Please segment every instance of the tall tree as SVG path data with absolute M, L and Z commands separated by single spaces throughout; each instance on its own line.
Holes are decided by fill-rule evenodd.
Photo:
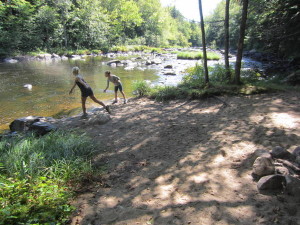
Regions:
M 240 80 L 241 64 L 243 51 L 245 34 L 247 17 L 248 9 L 248 0 L 243 0 L 242 15 L 242 17 L 240 27 L 240 31 L 237 49 L 236 61 L 235 70 L 235 75 L 234 82 L 235 84 L 239 84 L 241 83 Z
M 199 7 L 200 17 L 200 21 L 202 37 L 203 56 L 204 68 L 205 83 L 208 84 L 209 82 L 208 72 L 207 61 L 206 46 L 205 33 L 204 24 L 203 15 L 202 6 L 202 2 L 203 1 L 199 0 Z
M 226 0 L 225 13 L 224 30 L 225 28 L 225 52 L 224 59 L 225 61 L 226 77 L 229 82 L 231 77 L 230 71 L 229 62 L 229 10 L 230 0 Z

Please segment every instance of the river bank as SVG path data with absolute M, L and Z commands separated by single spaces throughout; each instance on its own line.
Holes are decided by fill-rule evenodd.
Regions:
M 294 197 L 282 194 L 274 195 L 266 195 L 259 193 L 251 175 L 255 150 L 260 149 L 270 150 L 278 145 L 290 151 L 300 145 L 300 115 L 299 108 L 300 96 L 298 92 L 284 92 L 280 93 L 247 96 L 221 97 L 227 106 L 217 99 L 185 101 L 174 101 L 162 103 L 143 98 L 132 101 L 125 105 L 112 105 L 111 121 L 103 125 L 93 125 L 82 127 L 80 131 L 87 134 L 104 149 L 94 158 L 93 165 L 98 168 L 105 168 L 106 174 L 86 182 L 78 191 L 78 196 L 72 201 L 77 210 L 70 224 L 227 224 L 294 224 L 298 224 L 300 217 L 299 204 Z

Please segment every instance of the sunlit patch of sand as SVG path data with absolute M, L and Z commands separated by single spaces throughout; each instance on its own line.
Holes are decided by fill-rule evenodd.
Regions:
M 295 127 L 299 126 L 299 119 L 298 119 L 291 115 L 287 113 L 272 113 L 271 116 L 270 116 L 275 126 L 279 127 L 280 128 L 297 128 Z
M 99 207 L 102 208 L 112 208 L 116 206 L 117 206 L 117 205 L 122 199 L 117 197 L 111 196 L 103 196 L 101 197 L 100 197 L 98 201 L 99 203 Z
M 208 177 L 207 174 L 202 172 L 203 173 L 198 173 L 188 177 L 187 180 L 191 182 L 191 181 L 197 183 L 197 184 L 204 183 L 208 181 Z

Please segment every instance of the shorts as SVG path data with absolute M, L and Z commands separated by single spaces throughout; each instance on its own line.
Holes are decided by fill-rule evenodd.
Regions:
M 90 96 L 94 95 L 92 89 L 90 88 L 86 88 L 88 89 L 83 89 L 85 90 L 81 91 L 81 96 L 85 98 L 89 97 Z
M 118 90 L 123 91 L 123 88 L 121 82 L 120 84 L 114 87 L 114 91 L 117 92 Z

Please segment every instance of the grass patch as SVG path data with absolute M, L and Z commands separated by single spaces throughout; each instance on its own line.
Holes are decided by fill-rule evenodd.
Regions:
M 139 96 L 140 97 L 146 96 L 150 94 L 151 88 L 150 83 L 145 80 L 136 80 L 138 81 L 133 81 L 132 86 L 135 94 Z
M 180 59 L 197 60 L 198 60 L 203 58 L 203 53 L 201 52 L 174 52 L 177 54 L 177 58 Z M 207 52 L 207 59 L 210 60 L 219 60 L 221 58 L 219 54 L 212 52 Z
M 95 150 L 93 143 L 88 137 L 69 132 L 53 132 L 40 138 L 33 136 L 6 139 L 2 139 L 0 143 L 0 224 L 61 224 L 66 222 L 73 209 L 69 204 L 69 200 L 72 195 L 72 191 L 67 184 L 80 182 L 88 174 L 94 173 L 91 163 L 91 159 Z
M 188 73 L 183 78 L 182 82 L 176 86 L 161 86 L 151 87 L 150 84 L 143 84 L 148 85 L 145 92 L 140 96 L 146 96 L 159 101 L 164 101 L 176 99 L 200 99 L 214 96 L 225 95 L 249 95 L 288 90 L 299 90 L 299 88 L 290 86 L 283 83 L 283 78 L 277 77 L 270 79 L 263 79 L 258 72 L 251 70 L 245 70 L 241 72 L 241 80 L 244 85 L 232 85 L 230 81 L 227 80 L 226 71 L 223 65 L 216 65 L 213 67 L 209 67 L 209 76 L 210 82 L 208 86 L 205 83 L 202 65 L 196 65 L 195 67 L 189 68 L 186 72 Z M 231 74 L 235 74 L 233 68 L 230 68 Z M 137 86 L 133 88 L 136 90 Z

